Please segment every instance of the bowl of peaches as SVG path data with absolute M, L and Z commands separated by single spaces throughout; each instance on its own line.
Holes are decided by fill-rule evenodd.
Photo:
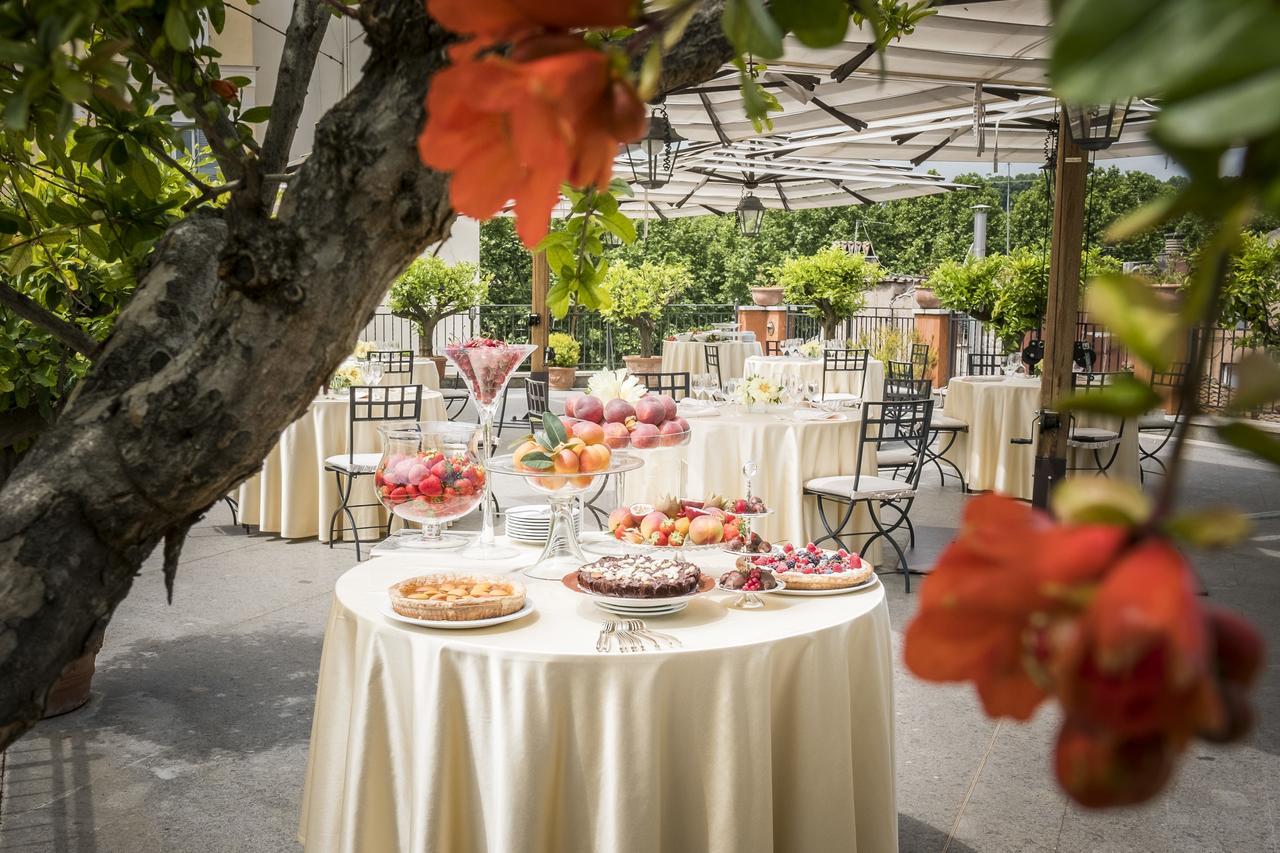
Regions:
M 641 397 L 633 403 L 621 398 L 615 398 L 604 401 L 593 395 L 573 395 L 566 399 L 564 407 L 568 428 L 577 436 L 580 429 L 591 435 L 599 435 L 603 444 L 612 449 L 630 448 L 640 450 L 677 446 L 688 443 L 690 435 L 689 423 L 677 414 L 677 405 L 674 397 L 649 393 Z
M 608 519 L 608 529 L 613 538 L 621 543 L 639 548 L 724 549 L 740 553 L 769 553 L 773 547 L 744 526 L 741 517 L 731 511 L 743 501 L 734 501 L 712 494 L 701 500 L 664 496 L 653 504 L 635 504 L 613 510 Z M 757 498 L 751 507 L 761 514 L 768 512 Z
M 581 429 L 574 432 L 568 423 L 548 411 L 543 416 L 543 429 L 522 440 L 509 455 L 495 456 L 490 462 L 490 470 L 500 473 L 521 476 L 535 490 L 549 495 L 572 496 L 586 491 L 599 477 L 639 468 L 643 462 L 628 454 L 614 451 L 603 441 L 603 430 L 593 423 L 597 430 Z

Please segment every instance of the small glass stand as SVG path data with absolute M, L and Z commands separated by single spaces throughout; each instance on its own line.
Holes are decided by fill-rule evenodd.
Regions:
M 725 592 L 736 593 L 740 596 L 729 605 L 737 609 L 747 610 L 760 609 L 766 606 L 759 596 L 774 593 L 785 589 L 785 584 L 775 578 L 776 584 L 774 588 L 749 591 L 738 589 L 731 589 L 721 586 L 717 583 L 716 589 Z

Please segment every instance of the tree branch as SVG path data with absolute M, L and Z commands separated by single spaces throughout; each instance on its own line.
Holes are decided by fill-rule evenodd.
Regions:
M 261 168 L 266 172 L 282 172 L 287 164 L 288 157 L 317 57 L 331 17 L 319 0 L 297 0 L 287 30 L 271 106 L 271 114 L 260 156 Z
M 47 332 L 66 346 L 91 359 L 98 346 L 97 342 L 78 327 L 57 316 L 26 295 L 6 284 L 0 287 L 0 304 L 31 324 Z
M 736 54 L 724 32 L 721 23 L 726 0 L 706 0 L 690 22 L 679 40 L 664 56 L 662 73 L 658 87 L 659 92 L 666 93 L 679 88 L 703 82 L 710 78 Z

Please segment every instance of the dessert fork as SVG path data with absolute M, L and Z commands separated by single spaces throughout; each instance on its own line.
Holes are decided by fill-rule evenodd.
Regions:
M 626 620 L 626 630 L 642 640 L 647 640 L 653 643 L 656 650 L 662 649 L 664 643 L 673 648 L 681 646 L 680 640 L 672 635 L 650 629 L 646 625 L 642 620 Z
M 610 649 L 612 642 L 612 638 L 617 627 L 617 623 L 611 620 L 602 622 L 602 626 L 597 639 L 596 646 L 596 651 L 602 653 L 607 653 Z

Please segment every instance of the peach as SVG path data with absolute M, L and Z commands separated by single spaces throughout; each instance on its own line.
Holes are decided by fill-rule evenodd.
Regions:
M 647 449 L 659 446 L 659 432 L 658 427 L 648 423 L 637 423 L 631 434 L 631 442 L 634 447 L 640 449 Z
M 661 525 L 669 520 L 667 516 L 660 512 L 654 511 L 646 515 L 640 524 L 640 532 L 646 538 L 660 529 Z
M 691 430 L 688 422 L 685 418 L 677 416 L 671 420 L 678 424 L 682 432 L 688 433 Z
M 536 470 L 521 464 L 522 458 L 529 453 L 537 451 L 541 451 L 541 447 L 531 439 L 527 439 L 513 452 L 513 467 L 519 470 L 523 470 L 527 471 Z
M 660 428 L 660 442 L 662 446 L 672 446 L 681 444 L 685 437 L 685 433 L 680 427 L 679 423 L 673 420 L 663 422 Z
M 603 427 L 603 440 L 605 445 L 611 448 L 624 448 L 630 445 L 630 433 L 624 424 L 620 423 L 606 423 Z
M 635 405 L 635 417 L 639 422 L 654 425 L 660 424 L 666 418 L 665 408 L 659 397 L 650 395 L 642 398 Z
M 671 420 L 677 417 L 678 410 L 676 400 L 672 397 L 667 395 L 663 395 L 659 397 L 664 407 L 665 420 Z
M 629 509 L 625 507 L 619 507 L 612 511 L 608 518 L 608 531 L 613 532 L 619 528 L 626 529 L 630 529 L 636 525 L 636 521 L 632 516 Z
M 682 535 L 686 535 L 688 533 L 691 523 L 689 518 L 682 516 L 676 519 L 674 525 L 675 530 Z
M 603 411 L 604 421 L 612 423 L 624 423 L 627 419 L 635 416 L 636 412 L 633 406 L 626 401 L 618 398 L 609 401 L 604 406 Z M 582 403 L 579 403 L 580 410 Z
M 713 515 L 701 515 L 691 521 L 688 532 L 688 540 L 696 545 L 712 544 L 722 540 L 724 531 L 722 521 Z
M 586 396 L 580 393 L 572 393 L 566 399 L 564 405 L 564 414 L 570 417 L 578 417 L 576 414 L 576 405 L 579 400 Z
M 579 456 L 579 470 L 584 473 L 592 473 L 605 470 L 610 466 L 612 452 L 604 444 L 590 444 L 583 448 Z
M 572 416 L 581 420 L 599 423 L 605 420 L 605 406 L 599 398 L 591 395 L 583 395 L 576 399 Z M 569 413 L 566 406 L 566 413 Z
M 554 469 L 557 474 L 570 474 L 577 473 L 580 469 L 580 459 L 577 453 L 567 447 L 553 455 L 553 461 Z
M 576 421 L 571 428 L 571 434 L 580 439 L 587 445 L 602 445 L 605 441 L 605 431 L 603 427 L 597 423 L 586 421 Z

